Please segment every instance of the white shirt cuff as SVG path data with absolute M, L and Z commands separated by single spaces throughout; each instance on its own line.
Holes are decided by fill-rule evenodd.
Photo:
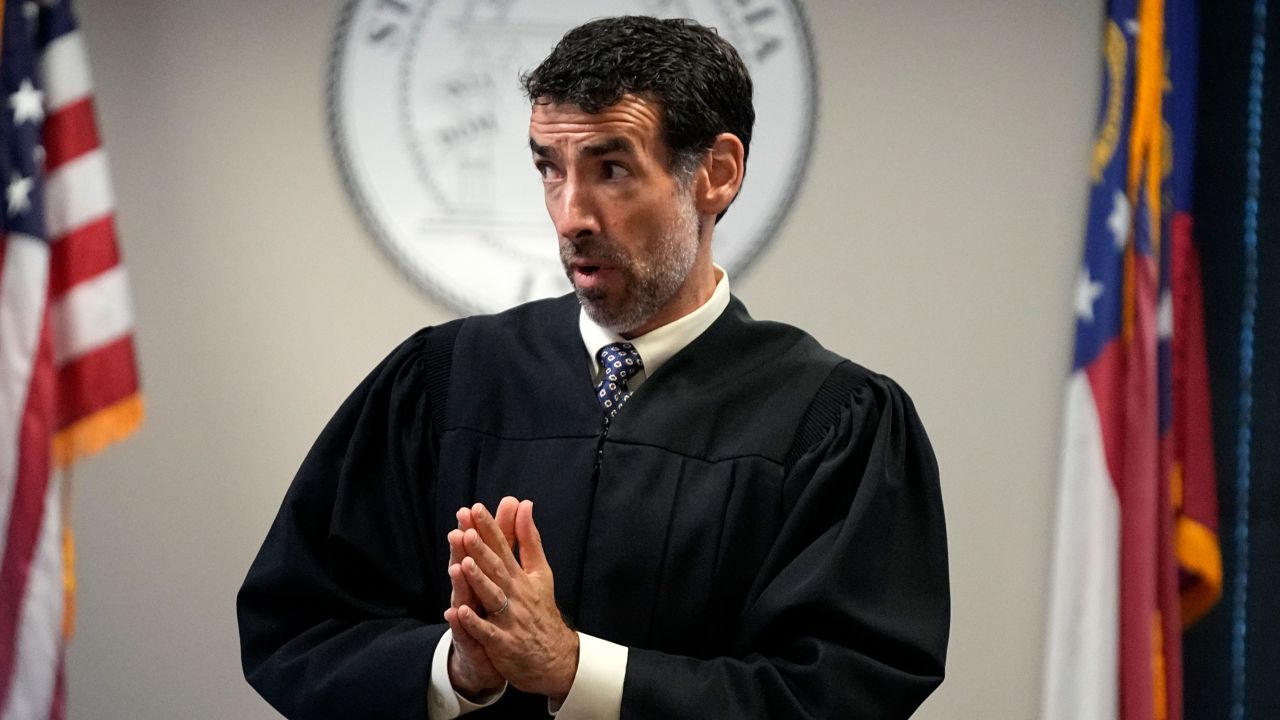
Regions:
M 578 632 L 580 646 L 577 672 L 569 692 L 561 706 L 556 709 L 549 700 L 548 711 L 559 720 L 617 720 L 619 717 L 629 650 L 625 646 Z
M 428 690 L 428 720 L 451 720 L 465 714 L 493 704 L 501 698 L 507 688 L 506 683 L 499 691 L 480 697 L 478 702 L 473 702 L 458 694 L 453 688 L 448 675 L 448 662 L 452 641 L 451 631 L 446 629 L 435 649 L 432 661 L 432 668 Z

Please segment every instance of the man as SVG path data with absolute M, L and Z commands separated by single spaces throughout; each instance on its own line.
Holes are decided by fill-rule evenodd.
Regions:
M 749 75 L 736 51 L 712 31 L 687 21 L 631 17 L 597 20 L 572 30 L 524 81 L 531 104 L 530 145 L 574 295 L 421 330 L 390 355 L 345 402 L 306 458 L 237 600 L 246 677 L 279 711 L 297 718 L 547 717 L 901 718 L 907 717 L 942 679 L 949 617 L 945 532 L 934 458 L 911 403 L 894 383 L 830 353 L 796 328 L 751 320 L 711 258 L 713 228 L 741 188 L 754 116 Z

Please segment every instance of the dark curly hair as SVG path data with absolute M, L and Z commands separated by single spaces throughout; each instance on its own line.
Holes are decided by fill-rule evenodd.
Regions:
M 752 103 L 752 80 L 737 50 L 714 30 L 687 19 L 660 19 L 643 15 L 595 19 L 569 31 L 537 68 L 521 76 L 524 92 L 532 103 L 572 104 L 593 114 L 618 102 L 626 93 L 642 96 L 659 104 L 662 136 L 671 155 L 671 170 L 677 174 L 688 174 L 719 133 L 732 133 L 749 149 L 755 115 Z

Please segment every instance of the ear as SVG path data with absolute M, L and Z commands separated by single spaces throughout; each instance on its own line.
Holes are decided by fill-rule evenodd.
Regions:
M 703 161 L 699 172 L 696 205 L 699 214 L 717 216 L 727 208 L 740 190 L 745 170 L 745 150 L 740 138 L 730 133 L 722 133 L 718 135 Z

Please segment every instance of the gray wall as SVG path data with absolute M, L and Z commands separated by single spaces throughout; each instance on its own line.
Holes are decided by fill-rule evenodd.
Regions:
M 326 142 L 322 77 L 338 4 L 299 0 L 249 1 L 81 0 L 79 6 L 97 82 L 100 119 L 113 163 L 124 252 L 133 279 L 148 419 L 136 438 L 78 467 L 74 511 L 80 546 L 79 632 L 70 654 L 71 710 L 77 718 L 273 718 L 240 676 L 233 598 L 299 460 L 336 405 L 382 354 L 413 330 L 453 314 L 407 285 L 366 236 L 342 191 Z M 968 0 L 812 0 L 806 2 L 820 57 L 824 106 L 811 175 L 779 238 L 733 286 L 755 315 L 800 324 L 831 348 L 894 376 L 911 392 L 929 428 L 941 464 L 949 522 L 954 605 L 948 680 L 918 715 L 923 718 L 1029 718 L 1037 708 L 1061 395 L 1070 349 L 1071 289 L 1081 245 L 1087 162 L 1097 81 L 1100 2 Z

